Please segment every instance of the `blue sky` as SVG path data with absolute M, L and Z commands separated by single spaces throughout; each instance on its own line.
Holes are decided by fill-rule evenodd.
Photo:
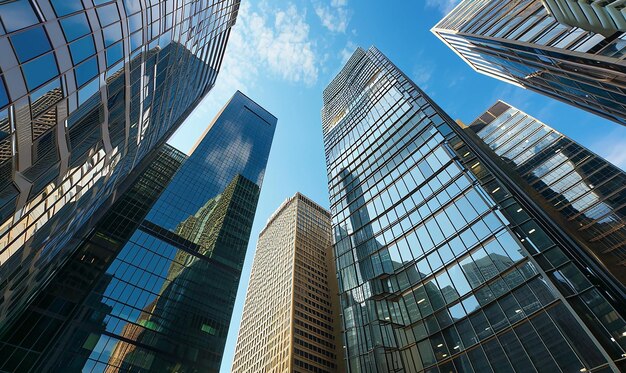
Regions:
M 371 0 L 280 0 L 242 1 L 241 10 L 226 51 L 226 55 L 216 86 L 169 142 L 183 151 L 188 151 L 219 110 L 236 90 L 240 90 L 278 117 L 278 124 L 266 173 L 232 321 L 221 371 L 230 372 L 240 319 L 258 234 L 273 211 L 287 198 L 299 191 L 328 208 L 327 184 L 320 120 L 323 90 L 357 46 L 366 48 L 374 44 L 454 118 L 469 123 L 499 99 L 527 112 L 621 167 L 626 168 L 626 128 L 556 101 L 476 73 L 430 33 L 431 29 L 459 0 L 397 0 L 392 2 Z

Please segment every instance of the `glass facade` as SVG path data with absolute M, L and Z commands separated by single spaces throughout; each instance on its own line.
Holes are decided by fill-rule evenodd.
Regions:
M 352 372 L 482 372 L 578 371 L 615 372 L 625 368 L 626 322 L 610 296 L 597 283 L 595 276 L 541 218 L 541 212 L 511 192 L 511 186 L 469 136 L 380 52 L 373 47 L 366 51 L 358 49 L 324 92 L 322 120 L 329 185 L 333 233 L 343 325 L 347 369 Z
M 0 132 L 0 292 L 0 328 L 18 312 L 72 253 L 71 237 L 97 212 L 129 186 L 124 182 L 134 169 L 172 134 L 214 84 L 231 27 L 235 21 L 239 4 L 237 0 L 212 1 L 136 0 L 113 1 L 45 0 L 0 1 Z
M 468 127 L 493 151 L 492 155 L 508 164 L 506 168 L 510 174 L 517 175 L 524 180 L 518 184 L 524 185 L 538 193 L 542 208 L 551 214 L 570 235 L 578 239 L 584 249 L 589 251 L 589 256 L 601 262 L 605 272 L 609 272 L 619 283 L 618 298 L 626 299 L 626 210 L 626 173 L 585 148 L 529 115 L 503 102 L 499 101 L 478 118 Z
M 432 29 L 433 33 L 455 52 L 476 71 L 516 85 L 530 89 L 596 114 L 626 126 L 626 32 L 616 31 L 607 36 L 558 22 L 546 9 L 540 0 L 528 0 L 512 2 L 507 0 L 464 0 Z
M 0 370 L 7 371 L 161 372 L 218 372 L 265 169 L 277 119 L 238 91 L 211 126 L 188 159 L 176 152 L 176 157 L 151 163 L 148 169 L 98 223 L 94 232 L 88 235 L 66 265 L 54 276 L 51 282 L 10 327 L 0 334 L 0 353 L 4 358 Z
M 271 217 L 260 234 L 245 303 L 232 369 L 232 373 L 281 372 L 312 372 L 321 373 L 344 372 L 340 332 L 339 311 L 337 293 L 337 282 L 332 251 L 330 213 L 298 192 L 283 203 Z

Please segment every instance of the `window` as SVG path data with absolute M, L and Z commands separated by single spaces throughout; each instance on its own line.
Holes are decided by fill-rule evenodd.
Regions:
M 37 26 L 39 27 L 32 28 L 26 31 L 15 34 L 11 38 L 12 43 L 18 58 L 21 63 L 25 62 L 43 54 L 51 50 L 50 44 L 46 34 L 42 26 Z
M 75 72 L 76 80 L 77 87 L 80 87 L 86 83 L 97 75 L 99 70 L 98 71 L 97 57 L 95 56 L 90 59 L 84 62 L 75 68 Z
M 80 1 L 56 0 L 50 0 L 55 11 L 58 17 L 62 16 L 82 10 L 83 8 Z
M 60 23 L 64 33 L 67 41 L 70 42 L 90 33 L 91 31 L 87 18 L 85 13 L 81 13 L 73 16 L 61 19 Z
M 49 53 L 23 65 L 22 68 L 26 81 L 29 90 L 33 90 L 42 84 L 48 81 L 59 74 L 55 58 L 53 53 Z
M 76 65 L 94 54 L 95 54 L 95 49 L 92 36 L 89 35 L 70 44 L 70 50 L 73 62 Z
M 7 32 L 12 32 L 38 23 L 39 21 L 28 0 L 18 0 L 16 1 L 10 2 L 0 5 L 0 17 Z

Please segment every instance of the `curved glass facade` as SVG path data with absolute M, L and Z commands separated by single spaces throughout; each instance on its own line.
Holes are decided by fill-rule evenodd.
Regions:
M 136 166 L 171 135 L 214 84 L 231 27 L 235 22 L 239 1 L 169 0 L 80 1 L 76 0 L 18 0 L 0 2 L 0 183 L 0 280 L 0 329 L 27 301 L 72 252 L 71 238 L 104 202 L 108 203 L 125 187 L 124 181 Z
M 594 285 L 594 276 L 540 217 L 540 213 L 518 196 L 459 127 L 377 49 L 358 49 L 325 91 L 322 118 L 328 174 L 335 251 L 342 313 L 347 366 L 350 372 L 444 372 L 620 371 L 626 346 L 626 321 L 601 287 Z

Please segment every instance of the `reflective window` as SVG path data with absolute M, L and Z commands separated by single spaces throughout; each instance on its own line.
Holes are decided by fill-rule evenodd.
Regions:
M 11 40 L 19 61 L 22 63 L 47 52 L 52 49 L 47 36 L 42 26 L 37 26 L 39 27 L 32 28 L 26 31 L 15 34 L 11 36 Z
M 122 33 L 120 23 L 115 23 L 103 29 L 103 33 L 105 45 L 107 47 L 122 39 Z
M 77 86 L 80 87 L 93 78 L 98 74 L 98 70 L 97 57 L 94 57 L 84 62 L 75 68 L 75 73 Z
M 22 66 L 28 89 L 32 90 L 51 79 L 59 74 L 55 58 L 53 53 L 50 53 L 33 60 L 23 65 Z
M 110 4 L 108 5 L 97 8 L 97 12 L 100 22 L 103 27 L 120 20 L 119 15 L 116 4 Z
M 82 10 L 84 9 L 80 1 L 68 0 L 50 0 L 53 7 L 58 16 L 62 16 Z
M 75 65 L 83 61 L 89 57 L 95 54 L 95 49 L 93 39 L 91 35 L 89 35 L 74 42 L 69 45 L 72 58 Z
M 9 100 L 8 97 L 4 82 L 4 80 L 0 75 L 0 107 L 3 107 L 7 105 Z
M 66 37 L 67 41 L 70 42 L 77 39 L 82 36 L 89 34 L 91 30 L 85 13 L 81 13 L 70 17 L 64 18 L 60 20 L 61 25 Z
M 99 86 L 99 79 L 95 79 L 89 83 L 79 90 L 78 93 L 79 104 L 81 105 L 91 97 L 98 92 Z
M 6 3 L 0 5 L 0 17 L 7 32 L 15 31 L 38 23 L 39 21 L 28 0 L 19 0 Z
M 113 45 L 106 50 L 106 55 L 107 67 L 109 67 L 113 65 L 121 59 L 123 58 L 123 44 L 124 43 L 120 42 L 114 45 Z

